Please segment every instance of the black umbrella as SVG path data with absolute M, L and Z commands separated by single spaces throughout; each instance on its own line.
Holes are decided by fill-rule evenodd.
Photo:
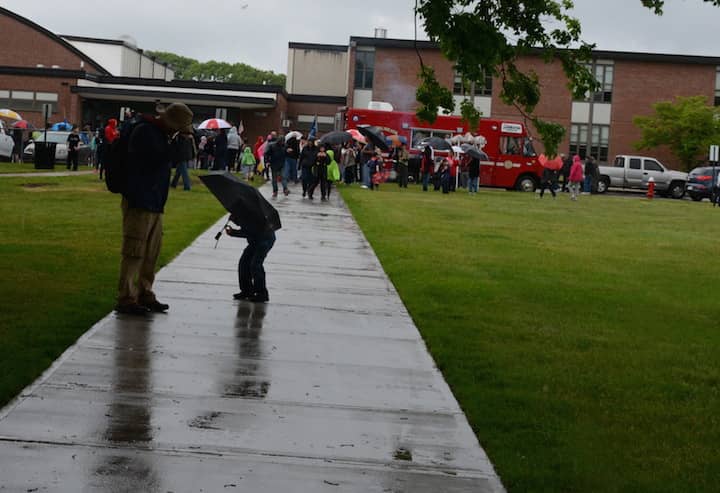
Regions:
M 488 156 L 482 151 L 478 150 L 475 146 L 468 144 L 464 144 L 460 147 L 464 153 L 474 158 L 481 160 L 489 160 Z
M 346 143 L 352 140 L 352 135 L 347 132 L 343 131 L 333 131 L 324 135 L 320 140 L 320 145 L 341 145 Z
M 200 176 L 201 180 L 231 215 L 230 220 L 250 232 L 259 233 L 277 230 L 281 228 L 280 218 L 277 211 L 263 196 L 256 188 L 244 183 L 227 171 L 222 173 L 216 173 Z M 215 236 L 218 240 L 222 232 Z
M 371 142 L 375 147 L 379 148 L 383 151 L 389 151 L 390 149 L 386 142 L 385 137 L 380 133 L 376 131 L 369 127 L 358 127 L 357 130 Z
M 418 147 L 428 146 L 436 150 L 445 151 L 452 151 L 452 147 L 450 143 L 443 139 L 438 137 L 428 137 L 423 139 L 418 143 Z

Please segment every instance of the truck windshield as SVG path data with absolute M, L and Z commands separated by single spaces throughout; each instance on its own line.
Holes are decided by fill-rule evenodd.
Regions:
M 533 146 L 533 143 L 531 138 L 527 137 L 525 139 L 524 152 L 524 156 L 527 157 L 533 157 L 537 155 L 535 150 Z

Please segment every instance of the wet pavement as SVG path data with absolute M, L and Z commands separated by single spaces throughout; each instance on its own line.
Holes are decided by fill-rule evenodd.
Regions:
M 111 314 L 99 322 L 40 379 L 0 413 L 0 491 L 183 492 L 245 491 L 250 492 L 500 492 L 505 491 L 443 378 L 434 365 L 417 330 L 371 248 L 336 193 L 330 203 L 308 202 L 295 193 L 275 200 L 284 225 L 266 262 L 271 302 L 266 305 L 231 300 L 237 289 L 236 263 L 246 242 L 224 236 L 215 250 L 213 237 L 224 223 L 224 219 L 201 236 L 157 276 L 156 290 L 160 299 L 172 305 L 168 314 L 139 319 Z

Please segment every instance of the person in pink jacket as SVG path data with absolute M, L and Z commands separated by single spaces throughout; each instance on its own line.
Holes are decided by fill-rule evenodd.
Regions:
M 571 200 L 575 201 L 580 192 L 580 188 L 583 181 L 583 166 L 580 158 L 577 154 L 573 158 L 573 162 L 570 169 L 569 178 L 569 186 L 571 194 Z

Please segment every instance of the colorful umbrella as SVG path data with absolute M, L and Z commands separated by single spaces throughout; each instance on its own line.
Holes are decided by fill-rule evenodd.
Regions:
M 396 135 L 397 134 L 392 134 L 386 137 L 386 141 L 390 144 L 395 147 L 399 147 L 403 144 L 407 144 L 407 140 L 405 137 Z
M 19 120 L 15 122 L 12 125 L 13 128 L 26 129 L 33 129 L 34 127 L 33 125 L 26 120 Z
M 356 129 L 350 129 L 346 131 L 352 136 L 352 138 L 360 143 L 365 144 L 367 143 L 367 139 Z
M 62 121 L 64 122 L 59 122 L 52 125 L 50 128 L 51 131 L 68 131 L 72 130 L 73 126 L 73 125 L 66 121 Z
M 226 120 L 219 118 L 212 118 L 202 122 L 198 127 L 198 129 L 207 129 L 211 130 L 224 129 L 228 129 L 232 127 Z
M 12 110 L 8 109 L 0 109 L 0 118 L 5 118 L 15 120 L 23 120 L 22 116 L 18 113 Z
M 302 132 L 296 131 L 292 131 L 285 135 L 285 141 L 286 143 L 290 140 L 294 138 L 297 140 L 301 140 L 303 136 Z
M 558 156 L 551 160 L 546 157 L 543 153 L 538 156 L 538 161 L 542 166 L 551 170 L 559 170 L 562 168 L 563 164 L 561 157 Z

